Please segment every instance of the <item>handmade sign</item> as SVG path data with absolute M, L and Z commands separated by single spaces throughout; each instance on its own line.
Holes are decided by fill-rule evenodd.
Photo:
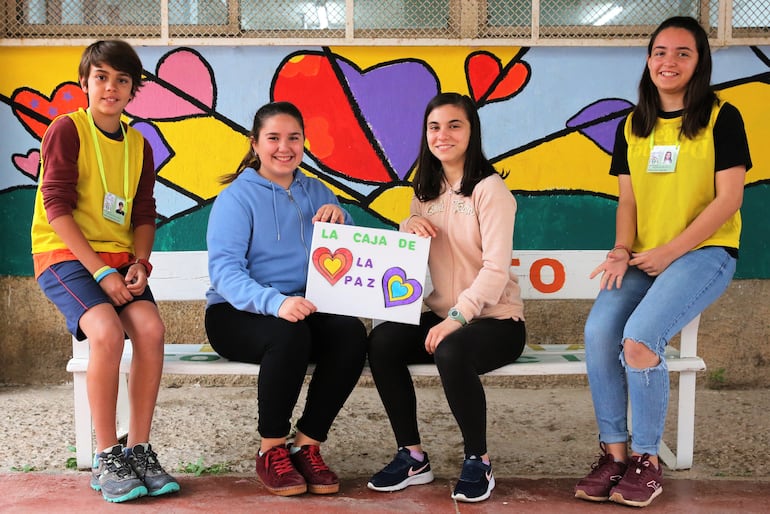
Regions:
M 425 286 L 430 239 L 397 231 L 317 222 L 314 226 L 306 291 L 306 298 L 315 304 L 320 312 L 340 314 L 414 324 L 418 324 L 422 307 L 422 299 Z

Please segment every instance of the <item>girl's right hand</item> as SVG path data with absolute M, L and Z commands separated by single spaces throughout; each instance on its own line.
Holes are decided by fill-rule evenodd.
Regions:
M 406 232 L 414 234 L 423 237 L 436 237 L 437 231 L 435 227 L 425 218 L 421 216 L 413 215 L 415 216 L 410 217 L 404 226 Z
M 317 310 L 314 304 L 303 297 L 295 296 L 288 296 L 281 305 L 278 312 L 278 317 L 291 322 L 296 322 L 304 319 Z
M 603 263 L 593 270 L 589 277 L 591 280 L 601 272 L 600 289 L 606 289 L 610 290 L 614 287 L 618 289 L 621 287 L 623 277 L 628 267 L 629 259 L 627 252 L 611 251 Z

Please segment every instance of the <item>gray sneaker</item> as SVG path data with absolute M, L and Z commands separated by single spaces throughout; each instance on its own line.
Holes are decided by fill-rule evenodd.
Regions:
M 157 456 L 149 443 L 136 445 L 132 448 L 126 448 L 124 452 L 127 462 L 139 478 L 144 482 L 149 496 L 158 496 L 179 491 L 180 487 L 177 481 L 165 471 L 157 460 Z
M 148 494 L 147 488 L 127 462 L 121 445 L 115 445 L 110 450 L 95 455 L 90 484 L 95 491 L 100 491 L 106 501 L 118 503 L 135 499 Z

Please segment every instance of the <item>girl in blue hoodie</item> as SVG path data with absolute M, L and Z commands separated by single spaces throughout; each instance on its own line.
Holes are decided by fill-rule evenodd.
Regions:
M 352 219 L 325 184 L 298 171 L 304 149 L 304 124 L 300 111 L 288 101 L 265 104 L 256 112 L 250 137 L 250 148 L 236 172 L 223 178 L 223 183 L 229 184 L 216 198 L 209 218 L 207 241 L 211 286 L 207 293 L 205 324 L 209 341 L 217 353 L 230 360 L 261 364 L 258 382 L 258 430 L 262 439 L 255 466 L 259 480 L 274 494 L 286 496 L 309 492 L 319 494 L 337 493 L 339 480 L 320 457 L 319 446 L 327 437 L 331 424 L 356 384 L 364 364 L 366 349 L 366 330 L 358 318 L 316 312 L 316 307 L 304 297 L 313 225 L 317 221 L 351 224 Z M 310 362 L 316 363 L 302 416 L 297 422 L 294 443 L 286 445 L 292 415 Z

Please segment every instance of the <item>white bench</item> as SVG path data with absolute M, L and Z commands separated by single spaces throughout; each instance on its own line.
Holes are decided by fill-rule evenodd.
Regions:
M 605 251 L 514 251 L 512 267 L 519 277 L 523 299 L 594 299 L 598 291 L 598 279 L 590 281 L 587 276 L 606 255 Z M 669 371 L 679 373 L 678 414 L 676 425 L 676 455 L 663 442 L 659 456 L 670 469 L 689 469 L 693 462 L 696 372 L 707 369 L 703 360 L 696 355 L 699 316 L 682 330 L 679 350 L 669 346 L 666 354 Z M 185 301 L 202 300 L 209 283 L 206 251 L 191 252 L 155 252 L 152 256 L 154 269 L 150 282 L 156 301 Z M 489 376 L 586 375 L 585 354 L 581 340 L 554 344 L 528 343 L 523 355 L 514 363 L 490 372 Z M 208 344 L 166 344 L 163 373 L 186 375 L 258 375 L 260 365 L 232 362 L 218 356 Z M 92 423 L 86 388 L 86 373 L 89 355 L 88 341 L 79 342 L 73 338 L 73 356 L 65 368 L 73 374 L 77 465 L 82 469 L 90 468 L 93 454 Z M 130 370 L 132 345 L 126 344 L 120 368 L 122 377 L 118 401 L 118 431 L 124 435 L 127 431 L 129 414 L 125 374 Z M 414 376 L 437 376 L 437 369 L 433 364 L 409 366 Z M 366 367 L 363 374 L 370 373 Z

